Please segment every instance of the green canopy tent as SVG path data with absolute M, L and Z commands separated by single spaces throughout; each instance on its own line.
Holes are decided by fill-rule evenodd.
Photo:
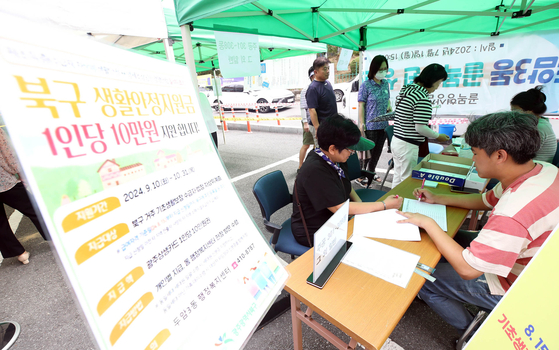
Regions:
M 263 0 L 251 2 L 244 0 L 220 0 L 216 1 L 192 0 L 174 0 L 178 23 L 181 27 L 184 41 L 189 41 L 188 27 L 211 30 L 217 25 L 236 27 L 235 32 L 251 33 L 257 30 L 260 35 L 269 35 L 320 42 L 355 50 L 394 48 L 410 45 L 456 41 L 487 36 L 524 33 L 546 30 L 557 29 L 559 17 L 559 2 L 552 0 L 471 0 L 466 1 L 446 0 L 370 0 L 366 2 L 359 0 Z M 188 61 L 192 53 L 185 52 Z
M 256 29 L 260 35 L 274 35 L 289 38 L 320 42 L 355 50 L 399 47 L 409 45 L 468 39 L 476 37 L 557 29 L 559 17 L 559 2 L 552 0 L 470 0 L 466 1 L 446 0 L 372 0 L 365 2 L 361 0 L 263 0 L 251 2 L 240 0 L 205 1 L 201 0 L 174 0 L 179 25 L 192 24 L 194 28 L 212 29 L 215 24 L 237 27 L 239 32 L 247 33 Z
M 321 52 L 325 52 L 327 48 L 325 44 L 268 36 L 259 36 L 260 56 L 261 60 L 277 59 Z M 191 33 L 193 55 L 196 69 L 197 72 L 208 70 L 214 68 L 219 68 L 219 64 L 214 34 L 212 30 L 196 29 Z M 165 19 L 167 24 L 168 37 L 172 42 L 173 55 L 176 61 L 185 63 L 185 56 L 180 29 L 173 9 L 164 8 Z M 137 52 L 164 60 L 166 60 L 165 50 L 166 42 L 156 42 L 136 47 L 133 49 Z

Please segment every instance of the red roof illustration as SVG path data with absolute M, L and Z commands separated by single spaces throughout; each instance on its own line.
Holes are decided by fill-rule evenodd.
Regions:
M 116 163 L 115 159 L 109 159 L 105 161 L 100 167 L 97 171 L 98 172 L 104 167 L 107 162 L 109 162 L 115 164 L 117 166 L 118 166 L 120 165 Z

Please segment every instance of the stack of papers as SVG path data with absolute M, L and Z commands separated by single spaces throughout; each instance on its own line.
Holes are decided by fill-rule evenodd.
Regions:
M 417 226 L 409 223 L 399 223 L 396 221 L 407 219 L 403 216 L 396 213 L 396 208 L 387 210 L 364 214 L 355 215 L 354 224 L 353 237 L 364 237 L 390 239 L 409 241 L 420 241 L 421 239 L 419 229 Z
M 404 200 L 402 211 L 405 212 L 417 213 L 422 214 L 431 218 L 439 225 L 443 231 L 447 231 L 447 227 L 446 206 L 439 204 L 431 204 L 423 202 L 406 198 Z
M 364 237 L 353 237 L 354 243 L 342 261 L 345 264 L 361 270 L 374 276 L 401 287 L 406 288 L 420 258 L 420 256 L 392 247 Z

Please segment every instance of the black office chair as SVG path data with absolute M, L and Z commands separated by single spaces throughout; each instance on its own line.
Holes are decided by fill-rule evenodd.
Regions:
M 363 202 L 374 202 L 386 194 L 386 192 L 379 190 L 368 188 L 374 179 L 375 173 L 373 172 L 361 169 L 361 168 L 357 154 L 353 153 L 347 160 L 348 169 L 347 178 L 351 181 L 363 176 L 367 177 L 367 186 L 363 189 L 359 189 L 355 190 L 357 194 Z
M 490 310 L 482 309 L 480 309 L 466 330 L 457 341 L 456 346 L 456 350 L 462 350 L 473 334 L 480 326 L 484 321 L 491 311 Z
M 281 251 L 291 255 L 292 259 L 305 253 L 309 248 L 298 243 L 293 236 L 291 229 L 291 217 L 280 225 L 271 222 L 270 219 L 275 212 L 287 205 L 292 205 L 292 196 L 289 191 L 285 178 L 282 172 L 278 170 L 263 176 L 256 181 L 253 187 L 253 193 L 260 207 L 264 224 L 267 230 L 274 234 L 269 241 L 275 251 Z

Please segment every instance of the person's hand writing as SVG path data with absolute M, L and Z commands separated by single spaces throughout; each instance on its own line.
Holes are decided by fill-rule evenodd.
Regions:
M 428 231 L 428 229 L 434 226 L 438 226 L 436 222 L 431 218 L 424 215 L 418 213 L 414 213 L 397 211 L 397 213 L 406 217 L 408 219 L 399 220 L 398 223 L 411 223 L 415 225 Z
M 386 209 L 399 209 L 402 205 L 404 198 L 399 196 L 395 196 L 393 195 L 391 196 L 390 196 L 386 199 L 384 201 L 386 205 Z
M 422 202 L 424 202 L 432 204 L 436 203 L 435 197 L 437 196 L 427 189 L 416 188 L 413 192 L 413 195 Z

